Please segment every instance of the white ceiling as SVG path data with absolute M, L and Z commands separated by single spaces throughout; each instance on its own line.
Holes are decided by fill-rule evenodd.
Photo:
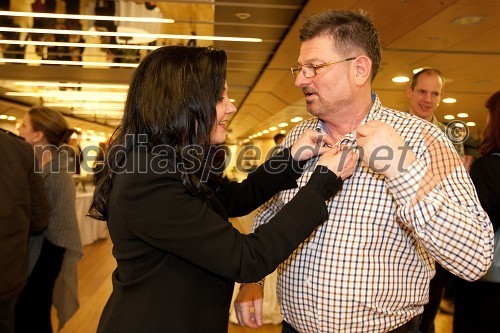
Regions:
M 228 83 L 230 87 L 230 94 L 239 110 L 230 122 L 230 141 L 236 142 L 283 122 L 288 122 L 287 131 L 294 125 L 289 120 L 296 116 L 307 117 L 301 90 L 294 87 L 289 68 L 295 64 L 299 49 L 298 30 L 305 18 L 312 14 L 329 8 L 338 9 L 364 9 L 370 12 L 379 31 L 383 46 L 382 68 L 374 82 L 373 88 L 379 95 L 384 105 L 401 110 L 407 110 L 408 102 L 405 95 L 406 83 L 392 83 L 391 78 L 397 75 L 411 76 L 413 68 L 432 66 L 440 69 L 446 77 L 445 97 L 457 98 L 456 104 L 441 104 L 436 115 L 441 119 L 446 114 L 469 113 L 468 121 L 474 121 L 478 125 L 470 131 L 478 137 L 484 128 L 485 116 L 484 104 L 489 95 L 500 89 L 500 2 L 496 0 L 335 0 L 277 0 L 179 1 L 156 1 L 164 16 L 175 19 L 176 23 L 162 26 L 162 33 L 177 33 L 205 35 L 252 37 L 263 38 L 263 43 L 215 42 L 216 46 L 228 52 Z M 31 66 L 11 64 L 0 64 L 0 81 L 4 82 L 0 94 L 13 88 L 5 81 L 12 80 L 31 80 L 106 83 L 127 83 L 133 70 L 125 68 L 99 69 L 68 66 Z M 98 123 L 109 132 L 118 120 L 73 115 L 71 109 L 61 109 L 76 127 L 89 128 Z M 0 102 L 0 114 L 22 116 L 26 109 L 20 102 L 28 105 L 39 103 L 38 99 L 28 98 L 17 99 L 12 103 Z M 484 17 L 482 22 L 469 25 L 459 25 L 452 23 L 456 18 L 478 14 Z M 251 16 L 245 20 L 238 19 L 236 13 L 247 13 Z M 31 0 L 16 1 L 16 5 L 30 5 Z M 172 44 L 186 41 L 163 41 Z M 207 45 L 211 42 L 198 42 L 198 45 Z M 262 136 L 272 137 L 276 132 Z

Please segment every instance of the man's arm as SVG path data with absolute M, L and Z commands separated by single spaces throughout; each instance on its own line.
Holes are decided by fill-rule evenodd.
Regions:
M 29 177 L 31 206 L 31 215 L 30 234 L 36 234 L 41 233 L 47 226 L 49 222 L 50 216 L 50 208 L 45 192 L 43 185 L 43 181 L 41 175 L 34 172 L 32 167 L 28 176 Z

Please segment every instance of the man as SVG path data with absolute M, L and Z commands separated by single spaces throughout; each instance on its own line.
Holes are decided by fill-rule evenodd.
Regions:
M 301 46 L 297 67 L 292 69 L 296 84 L 304 93 L 308 112 L 317 117 L 301 123 L 290 132 L 283 144 L 288 147 L 305 130 L 311 128 L 324 133 L 348 148 L 359 149 L 360 161 L 351 177 L 336 196 L 328 201 L 329 217 L 278 269 L 278 294 L 284 318 L 283 332 L 413 332 L 418 330 L 419 316 L 427 302 L 429 281 L 434 273 L 434 263 L 437 259 L 445 268 L 466 280 L 476 280 L 485 273 L 492 260 L 493 248 L 493 232 L 491 223 L 479 202 L 473 186 L 451 143 L 439 129 L 408 114 L 383 107 L 376 94 L 371 92 L 371 84 L 380 66 L 381 47 L 377 32 L 370 18 L 362 12 L 329 11 L 308 18 L 300 32 Z M 244 325 L 257 328 L 261 323 L 262 287 L 255 283 L 243 285 L 235 304 L 238 320 Z M 255 220 L 254 227 L 266 222 L 296 194 L 296 188 L 279 193 L 261 208 Z M 305 184 L 318 159 L 308 161 L 302 176 L 298 181 L 299 187 Z
M 13 332 L 14 310 L 18 297 L 26 282 L 27 276 L 28 250 L 28 238 L 30 233 L 40 233 L 45 229 L 49 221 L 50 209 L 45 195 L 41 176 L 35 173 L 35 161 L 33 149 L 20 138 L 13 134 L 0 129 L 0 332 Z
M 446 133 L 446 126 L 437 120 L 434 114 L 436 111 L 442 98 L 445 81 L 443 74 L 439 70 L 431 68 L 426 68 L 413 75 L 410 85 L 407 90 L 407 95 L 410 104 L 409 113 L 436 125 Z M 464 158 L 464 147 L 462 143 L 454 143 L 454 146 L 460 156 Z
M 446 133 L 446 126 L 437 120 L 434 114 L 442 98 L 445 81 L 444 75 L 438 70 L 433 68 L 426 68 L 414 74 L 407 90 L 407 96 L 409 100 L 409 113 L 427 121 L 439 127 L 442 131 Z M 432 333 L 435 331 L 434 326 L 434 320 L 443 295 L 443 291 L 447 288 L 448 294 L 452 292 L 453 276 L 440 265 L 436 262 L 436 272 L 430 283 L 429 290 L 429 301 L 425 306 L 420 325 L 420 331 L 423 333 Z M 464 147 L 462 143 L 458 142 L 453 144 L 459 155 L 464 158 Z M 451 294 L 445 297 L 446 304 L 450 304 L 447 311 L 449 312 L 453 303 Z

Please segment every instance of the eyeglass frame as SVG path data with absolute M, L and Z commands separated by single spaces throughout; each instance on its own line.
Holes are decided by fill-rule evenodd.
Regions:
M 354 60 L 358 57 L 350 57 L 352 58 L 347 58 L 342 60 L 324 63 L 316 65 L 303 65 L 295 67 L 290 67 L 292 77 L 295 78 L 302 72 L 305 78 L 312 78 L 318 75 L 316 72 L 317 69 L 332 65 L 335 64 Z M 313 71 L 314 75 L 310 76 L 306 76 L 304 72 L 303 71 L 303 67 L 311 68 Z M 295 75 L 295 71 L 299 71 L 299 74 Z

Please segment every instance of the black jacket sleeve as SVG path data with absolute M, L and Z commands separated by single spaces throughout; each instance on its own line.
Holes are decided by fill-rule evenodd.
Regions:
M 207 269 L 216 274 L 241 282 L 256 281 L 270 273 L 294 251 L 328 216 L 325 200 L 328 193 L 332 194 L 340 189 L 342 182 L 334 173 L 317 168 L 308 184 L 299 190 L 296 196 L 266 224 L 260 227 L 252 234 L 244 235 L 237 231 L 232 225 L 213 210 L 207 201 L 188 194 L 180 181 L 167 174 L 163 175 L 155 174 L 145 183 L 143 176 L 136 184 L 128 182 L 127 190 L 120 190 L 120 186 L 114 188 L 120 192 L 116 211 L 120 212 L 120 217 L 129 227 L 138 238 L 156 248 L 179 257 L 193 264 Z M 330 192 L 326 191 L 323 184 L 329 184 Z
M 230 217 L 242 216 L 248 214 L 268 200 L 274 195 L 280 191 L 297 187 L 296 181 L 301 175 L 303 166 L 308 161 L 300 162 L 293 159 L 289 148 L 285 148 L 276 152 L 273 156 L 254 171 L 248 175 L 247 179 L 240 183 L 234 182 L 221 183 L 216 191 L 219 199 L 223 204 L 227 211 Z

